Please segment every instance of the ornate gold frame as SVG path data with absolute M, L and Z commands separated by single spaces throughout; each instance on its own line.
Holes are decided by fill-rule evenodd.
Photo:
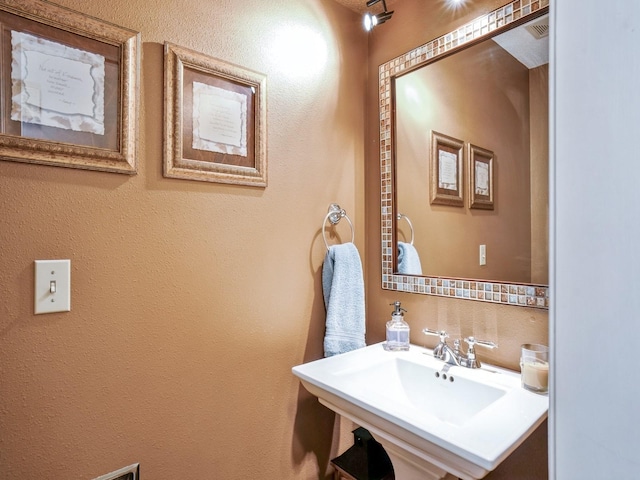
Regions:
M 467 154 L 468 160 L 468 171 L 469 179 L 468 184 L 469 188 L 468 195 L 468 205 L 470 209 L 475 209 L 494 210 L 494 152 L 477 146 L 472 144 L 468 144 L 468 150 Z M 477 186 L 477 163 L 483 163 L 487 165 L 488 177 L 488 193 L 484 194 L 478 192 L 476 188 Z
M 430 186 L 430 198 L 431 204 L 436 204 L 463 207 L 464 203 L 464 141 L 434 131 L 431 132 Z M 450 188 L 442 187 L 443 172 L 441 170 L 441 166 L 440 157 L 443 153 L 448 153 L 456 156 L 455 169 L 454 175 L 456 180 L 456 184 L 455 188 Z
M 263 187 L 267 187 L 266 108 L 266 75 L 249 70 L 167 42 L 165 43 L 164 92 L 165 97 L 164 104 L 165 116 L 164 177 Z M 190 93 L 195 86 L 187 80 L 195 78 L 203 84 L 216 85 L 225 90 L 236 90 L 246 97 L 249 105 L 245 127 L 247 134 L 247 156 L 230 153 L 214 153 L 196 149 L 188 140 L 194 135 L 194 127 L 191 122 L 193 111 Z
M 40 0 L 0 0 L 0 22 L 5 29 L 28 33 L 49 40 L 54 40 L 65 46 L 92 53 L 110 52 L 106 57 L 107 68 L 104 90 L 114 102 L 105 99 L 104 134 L 72 131 L 54 127 L 30 124 L 11 120 L 9 115 L 11 107 L 11 64 L 7 64 L 6 55 L 1 70 L 3 87 L 2 126 L 0 133 L 0 158 L 4 160 L 131 174 L 135 174 L 137 170 L 136 148 L 138 108 L 140 33 Z M 11 52 L 11 41 L 2 48 Z M 37 132 L 33 135 L 26 134 L 25 130 Z

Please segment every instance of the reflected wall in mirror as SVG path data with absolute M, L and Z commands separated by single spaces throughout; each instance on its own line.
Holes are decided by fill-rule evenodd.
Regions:
M 548 183 L 547 179 L 548 135 L 548 65 L 523 47 L 529 37 L 547 57 L 548 41 L 535 39 L 524 24 L 543 23 L 539 17 L 548 12 L 548 1 L 513 2 L 380 66 L 383 288 L 526 306 L 548 308 L 548 245 Z M 464 141 L 463 184 L 463 207 L 434 204 L 430 201 L 432 132 L 440 132 Z M 490 183 L 492 189 L 491 208 L 470 208 L 473 196 L 468 187 L 475 183 L 469 176 L 476 166 L 486 174 L 486 165 L 470 165 L 470 151 L 488 151 L 492 153 Z M 418 259 L 412 265 L 421 265 L 421 271 L 413 271 L 404 264 L 412 255 Z M 481 260 L 482 244 L 486 253 L 486 265 Z M 518 47 L 505 47 L 510 43 Z
M 535 38 L 524 25 L 506 32 L 397 78 L 395 84 L 395 186 L 397 210 L 413 221 L 415 245 L 425 272 L 438 277 L 477 278 L 496 281 L 548 284 L 547 238 L 532 242 L 532 232 L 547 232 L 547 219 L 531 213 L 548 211 L 547 177 L 548 141 L 540 141 L 540 132 L 548 132 L 548 112 L 539 107 L 548 103 L 548 36 Z M 435 131 L 465 141 L 463 169 L 464 208 L 450 208 L 429 200 L 437 186 L 429 182 L 437 165 L 432 151 Z M 470 190 L 475 178 L 481 178 L 483 188 L 494 190 L 492 209 L 479 209 L 471 201 L 480 189 Z M 489 164 L 474 158 L 477 146 L 493 152 L 493 175 L 489 176 Z M 408 238 L 407 224 L 399 223 L 397 227 L 398 242 Z M 523 39 L 515 42 L 504 41 L 504 36 L 516 34 Z M 486 255 L 483 263 L 479 257 L 480 244 L 485 246 Z M 481 167 L 473 178 L 474 166 Z M 545 22 L 547 16 L 533 22 Z

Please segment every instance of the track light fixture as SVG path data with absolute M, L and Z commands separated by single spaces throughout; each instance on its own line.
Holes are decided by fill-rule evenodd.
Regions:
M 390 19 L 394 12 L 388 12 L 385 0 L 368 0 L 366 3 L 367 8 L 368 8 L 382 1 L 383 8 L 383 12 L 376 15 L 372 15 L 371 13 L 367 12 L 364 16 L 363 22 L 365 30 L 368 31 L 372 30 L 376 25 L 381 24 L 385 22 Z

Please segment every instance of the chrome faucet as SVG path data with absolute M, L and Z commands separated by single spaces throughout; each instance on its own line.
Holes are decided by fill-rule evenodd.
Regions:
M 481 364 L 476 355 L 475 350 L 476 345 L 492 349 L 498 346 L 493 342 L 475 339 L 472 335 L 463 339 L 468 345 L 466 356 L 460 350 L 460 340 L 456 339 L 452 348 L 445 340 L 450 336 L 445 330 L 437 331 L 424 328 L 423 334 L 439 336 L 440 341 L 433 350 L 434 357 L 444 361 L 446 364 L 460 366 L 468 368 L 480 368 Z

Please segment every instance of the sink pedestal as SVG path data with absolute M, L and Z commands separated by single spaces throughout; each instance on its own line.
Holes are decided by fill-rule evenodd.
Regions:
M 455 477 L 464 480 L 482 479 L 512 453 L 547 417 L 548 398 L 522 389 L 520 373 L 489 365 L 479 369 L 455 367 L 443 371 L 444 362 L 434 358 L 431 350 L 416 346 L 405 352 L 386 352 L 382 343 L 366 347 L 297 366 L 292 369 L 308 391 L 318 397 L 320 403 L 365 429 L 384 447 L 393 465 L 396 480 L 450 480 Z
M 385 441 L 377 437 L 378 442 L 382 444 L 390 458 L 393 466 L 396 480 L 457 480 L 457 477 L 447 472 L 443 469 L 433 464 L 418 456 L 412 454 L 390 442 Z
M 483 478 L 488 472 L 481 469 L 472 473 L 468 470 L 474 470 L 474 466 L 466 463 L 453 454 L 433 444 L 429 444 L 429 450 L 437 452 L 440 459 L 444 459 L 450 467 L 451 474 L 442 466 L 438 465 L 439 461 L 426 453 L 425 445 L 417 438 L 415 446 L 399 438 L 398 426 L 390 422 L 377 420 L 374 425 L 369 413 L 362 410 L 358 416 L 346 410 L 347 405 L 342 399 L 335 397 L 330 402 L 325 398 L 319 398 L 319 402 L 338 414 L 367 429 L 386 451 L 392 463 L 396 480 L 455 480 L 459 478 L 465 480 L 471 480 Z

